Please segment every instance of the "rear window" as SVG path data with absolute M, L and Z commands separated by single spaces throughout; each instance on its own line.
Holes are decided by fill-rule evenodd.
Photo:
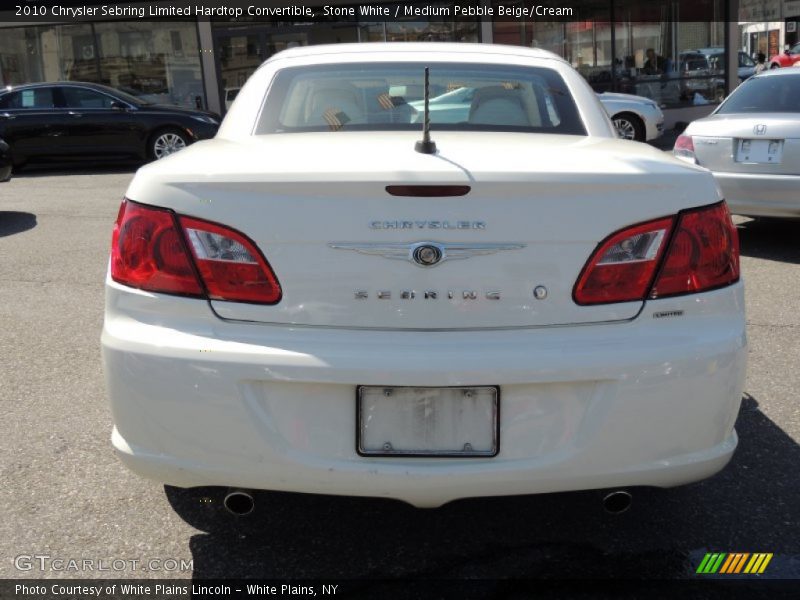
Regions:
M 796 75 L 782 75 L 757 77 L 746 80 L 720 107 L 716 114 L 757 113 L 800 112 L 800 73 Z
M 269 91 L 256 134 L 320 131 L 363 131 L 418 130 L 422 125 L 424 106 L 424 67 L 430 66 L 430 116 L 432 129 L 455 131 L 516 131 L 587 135 L 575 104 L 561 76 L 552 69 L 531 67 L 521 68 L 493 65 L 438 63 L 367 63 L 289 68 L 279 71 Z

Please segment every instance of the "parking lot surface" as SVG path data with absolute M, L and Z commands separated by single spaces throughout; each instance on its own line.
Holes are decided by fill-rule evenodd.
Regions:
M 0 500 L 0 577 L 197 577 L 344 578 L 409 576 L 462 577 L 629 577 L 691 578 L 705 552 L 769 552 L 775 555 L 764 577 L 800 578 L 800 262 L 800 223 L 738 219 L 746 284 L 750 362 L 738 428 L 741 443 L 731 464 L 720 474 L 704 482 L 669 490 L 634 490 L 632 510 L 617 516 L 604 513 L 598 492 L 464 500 L 433 510 L 419 510 L 395 501 L 268 493 L 258 495 L 255 514 L 238 520 L 222 511 L 218 492 L 179 492 L 128 473 L 112 454 L 109 438 L 112 424 L 105 397 L 99 345 L 103 310 L 103 285 L 112 225 L 133 169 L 107 169 L 102 171 L 30 172 L 0 186 L 0 446 L 2 450 Z M 94 560 L 94 569 L 68 571 L 55 569 L 51 559 Z

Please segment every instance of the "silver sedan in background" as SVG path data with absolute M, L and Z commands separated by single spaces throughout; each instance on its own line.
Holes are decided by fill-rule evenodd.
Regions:
M 712 171 L 733 213 L 749 216 L 800 218 L 800 69 L 781 69 L 766 72 L 748 79 L 729 96 L 710 116 L 693 122 L 677 140 L 674 149 L 674 156 L 705 167 Z

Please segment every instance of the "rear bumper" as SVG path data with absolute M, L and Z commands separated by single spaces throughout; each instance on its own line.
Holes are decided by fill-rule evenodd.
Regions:
M 800 176 L 727 173 L 713 172 L 715 177 L 730 208 L 732 213 L 748 216 L 781 217 L 800 217 Z
M 141 475 L 178 486 L 218 485 L 304 492 L 397 498 L 419 506 L 435 506 L 462 497 L 538 493 L 635 485 L 673 486 L 708 477 L 726 465 L 738 443 L 733 427 L 740 402 L 746 357 L 742 284 L 698 296 L 650 302 L 635 321 L 591 326 L 479 332 L 399 332 L 343 330 L 226 323 L 212 316 L 205 302 L 136 292 L 110 282 L 102 344 L 108 390 L 115 422 L 112 442 L 123 463 Z M 457 459 L 365 458 L 355 452 L 355 389 L 358 384 L 427 386 L 500 385 L 500 453 L 494 458 Z M 685 311 L 679 318 L 653 318 L 654 312 Z

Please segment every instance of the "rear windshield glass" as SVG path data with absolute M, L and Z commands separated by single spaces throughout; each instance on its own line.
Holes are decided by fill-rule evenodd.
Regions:
M 320 131 L 364 131 L 417 130 L 421 128 L 424 108 L 424 67 L 430 66 L 429 104 L 432 129 L 455 131 L 518 131 L 586 135 L 575 104 L 561 76 L 553 69 L 528 67 L 522 68 L 478 64 L 422 63 L 369 63 L 288 68 L 279 71 L 270 89 L 256 134 Z
M 800 112 L 800 73 L 796 76 L 769 76 L 752 78 L 743 83 L 720 107 L 716 114 L 753 113 Z

